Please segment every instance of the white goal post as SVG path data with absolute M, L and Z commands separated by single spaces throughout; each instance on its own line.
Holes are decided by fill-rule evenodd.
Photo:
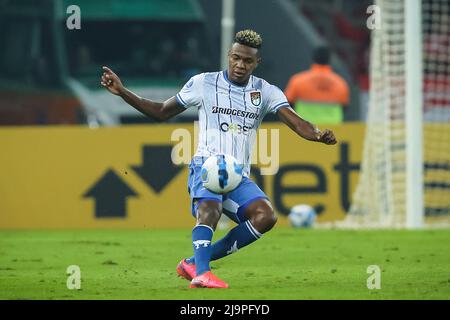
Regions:
M 422 92 L 423 88 L 422 47 L 422 0 L 404 0 L 405 22 L 405 81 L 406 97 L 405 101 L 406 125 L 406 228 L 420 228 L 423 224 L 424 211 L 423 192 L 423 132 L 422 123 L 423 97 Z
M 450 214 L 450 2 L 445 0 L 376 0 L 375 4 L 379 9 L 381 21 L 378 29 L 372 30 L 371 43 L 369 108 L 360 176 L 353 198 L 351 207 L 345 220 L 338 224 L 343 227 L 390 228 L 419 228 L 423 226 L 450 226 Z

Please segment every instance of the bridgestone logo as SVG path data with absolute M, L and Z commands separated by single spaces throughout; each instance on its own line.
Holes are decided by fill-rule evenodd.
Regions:
M 225 108 L 214 106 L 211 113 L 215 114 L 219 113 L 220 114 L 231 115 L 250 119 L 254 119 L 258 120 L 259 116 L 257 113 L 234 109 L 229 108 Z

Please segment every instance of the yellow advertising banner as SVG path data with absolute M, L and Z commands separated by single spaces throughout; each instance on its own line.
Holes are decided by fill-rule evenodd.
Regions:
M 172 160 L 172 153 L 189 160 L 193 153 L 194 142 L 189 139 L 190 150 L 179 152 L 187 137 L 193 140 L 195 128 L 193 124 L 161 124 L 92 129 L 84 127 L 54 127 L 0 128 L 0 164 L 2 171 L 0 182 L 0 229 L 63 228 L 165 228 L 192 227 L 195 221 L 191 214 L 187 183 L 187 164 L 175 165 Z M 255 150 L 254 155 L 259 164 L 252 172 L 252 176 L 269 197 L 278 215 L 280 225 L 288 225 L 284 217 L 292 206 L 298 204 L 308 204 L 315 207 L 319 214 L 318 222 L 339 220 L 343 218 L 350 202 L 351 195 L 356 185 L 363 144 L 364 125 L 357 123 L 330 127 L 335 133 L 339 142 L 334 147 L 303 140 L 282 123 L 273 123 L 263 126 L 258 135 L 257 147 L 268 141 L 269 149 L 262 152 Z

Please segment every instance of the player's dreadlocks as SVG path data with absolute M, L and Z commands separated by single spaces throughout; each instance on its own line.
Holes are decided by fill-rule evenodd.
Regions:
M 262 39 L 260 35 L 254 31 L 249 29 L 248 29 L 237 32 L 235 36 L 235 42 L 239 43 L 239 44 L 247 46 L 258 49 L 261 47 L 262 43 Z

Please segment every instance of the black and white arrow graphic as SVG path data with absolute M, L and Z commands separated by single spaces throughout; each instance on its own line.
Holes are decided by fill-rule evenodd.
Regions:
M 143 147 L 143 156 L 142 165 L 131 166 L 132 169 L 157 193 L 164 189 L 167 184 L 181 171 L 183 167 L 174 165 L 171 158 L 172 147 L 171 145 L 153 146 L 148 145 Z
M 133 190 L 111 169 L 109 170 L 82 196 L 86 198 L 91 197 L 95 199 L 95 216 L 98 218 L 111 218 L 109 217 L 124 218 L 127 216 L 126 205 L 126 199 L 130 196 L 137 196 L 138 194 Z

